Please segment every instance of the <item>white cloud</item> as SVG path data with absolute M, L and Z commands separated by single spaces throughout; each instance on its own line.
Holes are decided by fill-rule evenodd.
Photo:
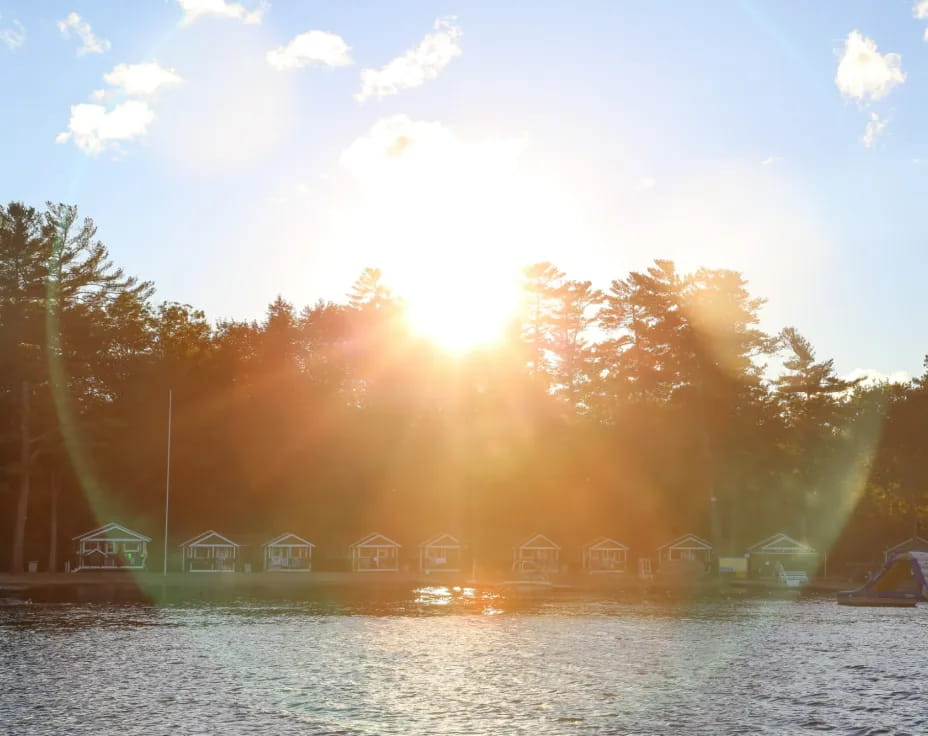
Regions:
M 887 125 L 888 121 L 881 119 L 877 113 L 872 112 L 869 120 L 866 125 L 865 132 L 861 139 L 862 144 L 867 148 L 872 148 L 878 136 L 882 135 Z
M 80 38 L 81 44 L 76 51 L 78 56 L 93 53 L 100 54 L 110 49 L 111 45 L 107 39 L 98 39 L 93 32 L 89 23 L 84 20 L 75 12 L 71 12 L 64 20 L 58 21 L 57 25 L 64 37 L 69 38 L 72 31 Z
M 56 137 L 56 143 L 64 143 L 72 139 L 79 149 L 89 155 L 97 155 L 107 150 L 117 149 L 120 142 L 144 136 L 155 116 L 149 101 L 130 99 L 117 104 L 108 110 L 105 104 L 84 104 L 72 105 L 68 128 Z M 90 95 L 93 100 L 103 102 L 121 92 L 130 97 L 150 97 L 160 90 L 181 85 L 184 79 L 174 70 L 162 67 L 156 61 L 137 64 L 119 64 L 110 72 L 104 75 L 104 80 L 110 85 L 110 89 L 97 89 Z
M 0 44 L 4 45 L 11 51 L 15 50 L 22 46 L 25 42 L 26 37 L 25 28 L 19 20 L 13 19 L 9 27 L 0 27 Z
M 913 8 L 913 14 L 916 19 L 928 19 L 928 0 L 921 0 L 915 4 Z M 924 40 L 928 42 L 928 28 L 925 29 L 923 36 Z
M 87 155 L 97 155 L 109 149 L 113 149 L 122 141 L 127 141 L 145 134 L 154 118 L 154 112 L 146 101 L 129 100 L 118 104 L 108 112 L 103 105 L 91 104 L 80 104 L 71 106 L 71 115 L 67 130 L 56 136 L 56 143 L 64 143 L 72 139 L 77 147 Z
M 864 37 L 860 32 L 853 30 L 847 37 L 835 78 L 835 84 L 843 95 L 862 101 L 866 99 L 876 100 L 886 95 L 894 86 L 904 84 L 905 76 L 901 68 L 901 55 L 894 53 L 879 54 L 875 41 Z
M 641 191 L 646 191 L 654 189 L 656 185 L 656 180 L 652 177 L 642 177 L 638 182 L 636 186 L 636 190 Z
M 761 161 L 761 166 L 769 166 L 778 163 L 782 161 L 782 157 L 772 155 Z
M 854 370 L 845 377 L 845 380 L 853 380 L 862 379 L 861 383 L 866 386 L 870 386 L 883 383 L 908 383 L 912 378 L 908 372 L 901 370 L 887 373 L 874 369 L 859 368 Z
M 299 68 L 314 64 L 335 67 L 347 66 L 353 63 L 349 53 L 350 47 L 340 36 L 326 31 L 313 30 L 297 35 L 287 44 L 267 53 L 266 58 L 269 64 L 277 70 L 286 70 Z
M 182 83 L 183 79 L 175 70 L 166 68 L 155 62 L 147 62 L 138 64 L 119 64 L 110 72 L 104 75 L 104 80 L 110 85 L 121 89 L 124 94 L 131 96 L 151 96 L 161 89 L 175 87 Z M 98 92 L 93 93 L 95 98 L 99 99 Z
M 425 81 L 433 79 L 449 64 L 452 59 L 463 52 L 458 42 L 462 34 L 461 29 L 450 19 L 437 19 L 434 26 L 435 31 L 425 36 L 416 48 L 408 50 L 405 54 L 391 61 L 380 69 L 364 69 L 361 73 L 361 90 L 355 96 L 360 102 L 372 97 L 382 97 L 394 94 L 400 91 L 422 85 Z
M 212 15 L 228 19 L 238 20 L 247 24 L 260 24 L 268 6 L 267 2 L 261 1 L 255 9 L 249 11 L 240 3 L 223 0 L 177 0 L 183 12 L 181 25 L 189 25 L 202 17 Z

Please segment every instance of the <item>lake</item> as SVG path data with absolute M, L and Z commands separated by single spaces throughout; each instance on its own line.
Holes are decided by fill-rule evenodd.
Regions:
M 317 594 L 313 600 L 203 600 L 166 605 L 85 603 L 39 604 L 0 607 L 0 732 L 7 734 L 546 734 L 793 734 L 812 733 L 887 734 L 928 732 L 925 635 L 928 609 L 863 609 L 838 607 L 831 598 L 776 599 L 765 597 L 630 601 L 564 594 L 544 599 L 507 598 L 496 594 L 436 587 L 376 596 Z

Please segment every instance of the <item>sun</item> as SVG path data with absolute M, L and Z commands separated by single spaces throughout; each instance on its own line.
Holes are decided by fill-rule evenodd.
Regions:
M 447 352 L 461 354 L 501 341 L 518 307 L 518 286 L 514 279 L 485 273 L 443 284 L 433 284 L 427 280 L 406 284 L 402 292 L 406 309 L 406 318 L 411 330 Z

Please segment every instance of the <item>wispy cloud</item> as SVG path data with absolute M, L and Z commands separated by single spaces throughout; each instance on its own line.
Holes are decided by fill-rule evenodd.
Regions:
M 269 64 L 277 70 L 287 70 L 300 68 L 312 65 L 320 65 L 332 67 L 350 66 L 353 62 L 350 56 L 350 47 L 339 35 L 324 31 L 312 30 L 297 35 L 290 42 L 267 53 L 266 58 Z
M 418 45 L 379 69 L 364 69 L 361 73 L 361 90 L 355 96 L 360 102 L 372 97 L 378 98 L 398 93 L 403 90 L 420 86 L 429 80 L 436 78 L 451 60 L 463 52 L 458 42 L 462 34 L 460 27 L 455 24 L 453 18 L 436 19 L 433 33 L 427 34 Z
M 56 137 L 56 143 L 65 143 L 73 140 L 78 149 L 88 155 L 95 156 L 107 150 L 118 149 L 118 143 L 144 136 L 155 117 L 150 99 L 161 90 L 173 88 L 183 83 L 183 78 L 173 69 L 166 68 L 155 62 L 135 64 L 119 64 L 103 77 L 110 89 L 96 89 L 90 97 L 101 103 L 120 93 L 128 97 L 146 99 L 131 99 L 120 102 L 110 109 L 104 104 L 83 103 L 71 106 L 68 127 Z
M 768 157 L 761 161 L 761 166 L 770 166 L 778 163 L 782 161 L 782 157 L 777 156 L 773 155 L 768 156 Z
M 10 26 L 0 26 L 0 43 L 7 47 L 10 51 L 14 51 L 25 44 L 26 36 L 25 28 L 19 20 L 13 19 Z M 3 16 L 0 16 L 1 21 Z
M 875 145 L 876 138 L 883 134 L 887 125 L 888 121 L 881 119 L 876 112 L 872 112 L 865 128 L 865 132 L 861 139 L 861 143 L 867 148 L 871 148 Z
M 880 99 L 890 92 L 893 87 L 904 83 L 905 77 L 901 67 L 901 56 L 896 53 L 880 54 L 874 40 L 864 37 L 859 31 L 853 30 L 847 37 L 835 77 L 835 84 L 843 95 L 860 101 Z
M 101 104 L 80 104 L 71 106 L 69 123 L 67 129 L 56 137 L 56 143 L 62 143 L 73 140 L 78 149 L 88 155 L 95 156 L 110 148 L 115 144 L 145 135 L 149 126 L 154 119 L 154 113 L 147 101 L 130 100 L 119 103 L 109 111 Z
M 109 40 L 97 38 L 88 22 L 84 20 L 75 12 L 71 12 L 64 20 L 58 21 L 57 25 L 63 36 L 69 38 L 72 32 L 82 41 L 77 50 L 77 55 L 96 54 L 101 54 L 110 49 L 111 45 Z
M 183 82 L 182 77 L 173 69 L 168 69 L 155 62 L 147 62 L 138 64 L 119 64 L 110 72 L 104 75 L 104 80 L 113 87 L 120 88 L 123 93 L 130 96 L 151 96 L 160 90 L 178 86 Z
M 227 0 L 176 0 L 183 11 L 181 24 L 186 26 L 203 17 L 212 16 L 240 21 L 247 24 L 261 24 L 264 13 L 269 6 L 267 2 L 259 2 L 256 8 L 249 10 L 240 3 Z

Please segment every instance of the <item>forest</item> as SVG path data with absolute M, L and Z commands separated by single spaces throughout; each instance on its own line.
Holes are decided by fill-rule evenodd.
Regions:
M 402 295 L 391 293 L 377 268 L 366 269 L 341 301 L 294 305 L 278 296 L 259 321 L 212 320 L 194 305 L 154 301 L 154 285 L 122 271 L 74 206 L 48 203 L 43 210 L 15 202 L 0 208 L 0 540 L 0 568 L 21 571 L 27 560 L 40 560 L 41 569 L 61 569 L 74 535 L 115 519 L 160 541 L 163 530 L 169 390 L 173 396 L 171 484 L 171 546 L 208 528 L 260 538 L 291 530 L 314 541 L 333 569 L 342 563 L 349 542 L 377 530 L 411 547 L 440 530 L 455 533 L 485 556 L 506 560 L 521 537 L 538 530 L 557 538 L 568 548 L 603 533 L 625 542 L 634 558 L 687 531 L 710 538 L 720 554 L 739 554 L 750 544 L 779 530 L 810 543 L 837 561 L 870 560 L 917 529 L 928 502 L 928 372 L 907 384 L 849 382 L 793 325 L 768 335 L 758 327 L 764 302 L 736 271 L 703 269 L 683 274 L 667 259 L 599 285 L 571 278 L 549 262 L 527 265 L 522 275 L 520 308 L 500 341 L 460 355 L 443 351 L 408 328 Z

